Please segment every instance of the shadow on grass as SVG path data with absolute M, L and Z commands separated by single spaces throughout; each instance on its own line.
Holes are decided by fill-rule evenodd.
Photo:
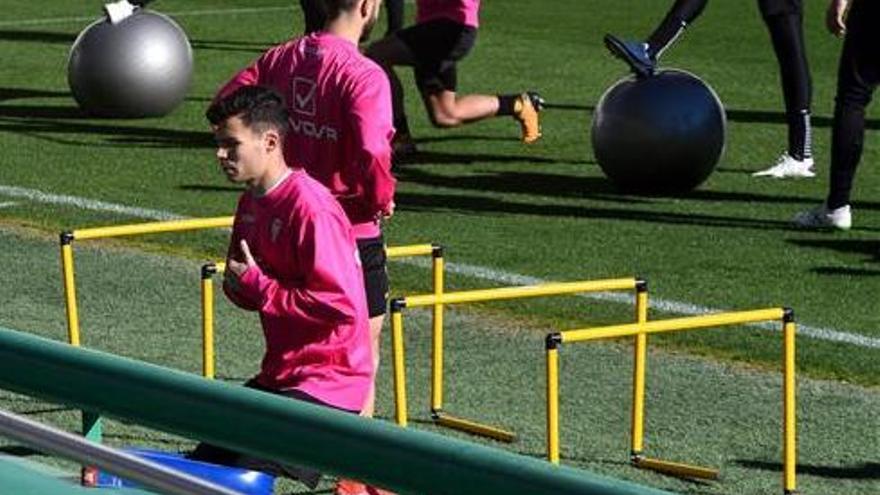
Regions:
M 25 446 L 17 445 L 9 445 L 0 447 L 0 454 L 4 454 L 17 457 L 23 457 L 40 456 L 44 455 L 44 453 Z
M 861 254 L 867 257 L 866 261 L 880 261 L 878 258 L 878 252 L 880 252 L 880 241 L 874 239 L 866 240 L 844 239 L 792 239 L 786 241 L 799 247 L 823 249 L 845 254 Z
M 728 121 L 743 123 L 756 123 L 787 124 L 787 117 L 785 113 L 780 111 L 750 110 L 734 109 L 726 109 L 726 114 Z M 595 112 L 595 105 L 589 105 L 566 103 L 555 103 L 551 102 L 544 105 L 545 110 L 561 110 Z M 834 122 L 832 116 L 825 116 L 813 115 L 811 118 L 811 126 L 817 128 L 830 128 Z M 880 120 L 874 119 L 868 119 L 866 122 L 866 129 L 880 129 Z
M 76 107 L 50 107 L 8 106 L 0 105 L 0 131 L 26 135 L 54 142 L 76 146 L 91 147 L 97 146 L 120 147 L 167 148 L 213 148 L 215 144 L 210 132 L 166 129 L 142 126 L 121 125 L 124 121 L 115 121 L 107 124 L 91 122 L 58 122 L 48 119 L 75 119 L 87 117 Z M 101 136 L 105 138 L 103 143 L 97 143 L 92 140 L 77 139 L 76 135 Z M 27 119 L 11 119 L 3 117 L 23 117 Z M 70 139 L 60 136 L 75 136 Z
M 576 111 L 583 111 L 591 113 L 595 111 L 595 105 L 588 105 L 568 103 L 562 103 L 548 102 L 550 103 L 545 103 L 544 107 L 545 111 L 548 110 Z
M 705 190 L 700 189 L 674 195 L 662 194 L 635 196 L 618 190 L 610 181 L 603 177 L 580 177 L 553 173 L 505 171 L 474 174 L 464 177 L 435 174 L 423 168 L 403 166 L 396 170 L 398 177 L 406 181 L 429 186 L 468 190 L 502 192 L 541 195 L 555 197 L 570 197 L 600 199 L 631 203 L 645 203 L 652 202 L 652 198 L 675 198 L 716 202 L 787 204 L 804 207 L 816 203 L 816 197 Z M 880 202 L 863 202 L 858 204 L 859 209 L 880 210 Z M 595 162 L 582 162 L 591 165 Z
M 800 463 L 797 466 L 798 474 L 805 474 L 825 478 L 840 479 L 863 480 L 880 480 L 880 463 L 876 462 L 866 462 L 862 464 L 854 466 L 830 466 L 812 465 Z M 776 462 L 772 462 L 749 460 L 737 460 L 736 463 L 747 468 L 781 472 L 782 468 L 782 464 Z
M 728 121 L 744 123 L 764 123 L 787 124 L 787 118 L 784 112 L 774 111 L 726 109 Z M 810 121 L 813 128 L 830 128 L 833 123 L 833 118 L 829 116 L 824 116 L 812 115 Z M 867 129 L 880 129 L 880 120 L 872 119 L 867 119 L 865 124 Z
M 584 161 L 575 161 L 561 160 L 537 156 L 498 155 L 485 153 L 452 153 L 433 151 L 420 151 L 396 160 L 395 164 L 402 166 L 424 164 L 463 164 L 486 163 L 535 163 L 546 164 L 569 163 L 591 163 Z
M 0 105 L 0 117 L 27 119 L 94 119 L 106 120 L 99 117 L 91 116 L 76 106 L 48 106 L 26 105 Z
M 678 225 L 692 225 L 733 228 L 741 228 L 784 231 L 796 231 L 787 221 L 764 220 L 746 217 L 738 217 L 693 213 L 678 213 L 618 208 L 584 207 L 574 205 L 538 204 L 523 202 L 514 202 L 493 198 L 455 195 L 451 194 L 425 194 L 397 193 L 397 202 L 399 209 L 407 211 L 454 211 L 488 213 L 500 213 L 555 217 L 564 217 L 643 222 Z
M 0 101 L 17 99 L 38 98 L 71 97 L 71 93 L 67 91 L 58 91 L 37 89 L 25 88 L 16 88 L 0 87 Z
M 514 172 L 510 171 L 478 173 L 465 176 L 455 176 L 434 174 L 422 169 L 405 167 L 398 170 L 397 177 L 404 181 L 428 186 L 464 190 L 500 192 L 539 195 L 555 197 L 590 197 L 607 195 L 615 200 L 631 202 L 649 202 L 645 199 L 617 194 L 612 183 L 601 177 L 575 177 L 567 175 L 532 172 Z
M 14 42 L 32 42 L 44 44 L 48 43 L 63 44 L 71 45 L 78 35 L 78 33 L 72 33 L 45 31 L 26 30 L 0 30 L 0 40 Z

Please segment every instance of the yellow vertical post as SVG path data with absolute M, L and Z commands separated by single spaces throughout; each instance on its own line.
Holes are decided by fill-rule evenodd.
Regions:
M 401 311 L 405 304 L 405 299 L 396 299 L 391 301 L 391 316 L 392 344 L 395 400 L 396 423 L 402 427 L 407 427 L 407 400 L 406 396 L 404 348 L 403 335 L 403 324 Z
M 80 336 L 75 284 L 73 255 L 71 243 L 74 237 L 72 232 L 62 232 L 60 236 L 61 252 L 61 258 L 63 277 L 65 301 L 68 331 L 69 343 L 74 346 L 80 346 Z
M 647 333 L 641 332 L 634 336 L 634 357 L 633 380 L 632 413 L 631 438 L 631 455 L 634 459 L 642 454 L 643 450 L 644 424 L 645 380 L 647 337 Z M 635 308 L 637 321 L 640 325 L 647 322 L 647 310 L 648 306 L 647 293 L 647 284 L 642 280 L 638 280 L 636 288 L 636 303 Z
M 796 369 L 796 354 L 795 345 L 796 327 L 792 310 L 786 309 L 783 328 L 784 338 L 784 423 L 783 431 L 784 435 L 784 489 L 786 494 L 794 493 L 796 489 L 796 381 L 795 377 Z
M 68 332 L 69 343 L 73 346 L 80 347 L 80 336 L 75 283 L 73 253 L 71 244 L 74 239 L 74 232 L 67 231 L 60 233 L 61 258 Z M 100 414 L 84 410 L 81 414 L 82 433 L 85 438 L 96 443 L 102 443 L 103 425 Z
M 432 355 L 432 395 L 431 408 L 432 412 L 441 411 L 443 403 L 443 347 L 444 343 L 443 328 L 443 322 L 444 308 L 443 304 L 434 304 L 432 323 L 433 330 Z M 438 297 L 444 293 L 444 265 L 443 250 L 441 246 L 435 246 L 432 254 L 433 278 L 433 285 L 434 295 Z
M 546 339 L 546 357 L 547 401 L 547 453 L 548 459 L 551 463 L 558 464 L 560 459 L 559 432 L 559 402 L 558 379 L 558 346 L 561 341 L 561 336 L 558 333 L 554 334 L 549 334 Z
M 213 276 L 217 271 L 215 263 L 209 263 L 202 266 L 201 294 L 202 298 L 202 327 L 203 347 L 202 351 L 203 363 L 203 376 L 212 380 L 215 376 L 214 339 L 214 295 Z

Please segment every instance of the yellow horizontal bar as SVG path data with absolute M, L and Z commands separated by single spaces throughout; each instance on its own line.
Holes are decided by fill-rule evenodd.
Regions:
M 692 465 L 649 458 L 639 458 L 632 463 L 637 467 L 651 470 L 680 477 L 716 480 L 720 477 L 717 469 L 708 468 Z
M 768 321 L 782 320 L 785 310 L 781 308 L 770 308 L 757 310 L 723 313 L 652 321 L 644 323 L 627 324 L 571 330 L 561 332 L 562 342 L 566 343 L 607 338 L 630 336 L 644 332 L 646 334 L 696 329 Z
M 432 254 L 434 246 L 431 244 L 420 244 L 416 245 L 411 245 L 392 247 L 386 248 L 386 256 L 390 258 L 395 257 L 401 257 L 427 255 Z M 225 270 L 225 261 L 214 262 L 216 273 L 223 273 Z
M 434 419 L 435 423 L 446 427 L 482 436 L 509 443 L 515 441 L 516 435 L 512 432 L 472 421 L 447 415 L 441 413 L 437 413 Z
M 434 246 L 431 244 L 417 244 L 411 245 L 389 247 L 386 248 L 386 256 L 390 258 L 431 255 L 434 250 Z
M 404 298 L 406 307 L 413 307 L 428 306 L 438 304 L 449 304 L 525 298 L 576 293 L 621 290 L 634 290 L 636 286 L 636 278 L 622 278 L 616 279 L 544 284 L 528 286 L 510 287 L 453 292 L 447 292 L 441 295 L 429 294 L 410 296 Z
M 233 223 L 233 216 L 200 218 L 180 220 L 164 221 L 102 227 L 79 229 L 72 231 L 74 239 L 80 240 L 85 239 L 92 239 L 134 235 L 184 231 L 213 228 L 231 227 Z

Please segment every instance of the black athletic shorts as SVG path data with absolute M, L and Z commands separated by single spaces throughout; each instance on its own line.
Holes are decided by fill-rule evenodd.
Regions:
M 394 33 L 414 54 L 416 62 L 414 68 L 416 82 L 422 93 L 435 94 L 445 90 L 455 92 L 457 87 L 456 62 L 468 54 L 475 44 L 478 29 L 449 20 L 440 19 L 417 24 Z
M 363 271 L 369 317 L 384 315 L 387 311 L 387 301 L 389 290 L 389 280 L 387 275 L 385 245 L 382 235 L 374 238 L 357 239 L 357 244 Z

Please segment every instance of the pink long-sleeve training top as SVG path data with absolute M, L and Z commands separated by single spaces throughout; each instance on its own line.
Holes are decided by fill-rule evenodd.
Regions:
M 391 140 L 394 134 L 390 86 L 387 76 L 377 64 L 361 54 L 354 43 L 329 33 L 314 33 L 271 48 L 251 65 L 240 72 L 220 90 L 218 97 L 225 96 L 243 85 L 260 85 L 272 87 L 284 96 L 289 110 L 292 129 L 285 143 L 285 156 L 288 162 L 301 164 L 313 177 L 329 188 L 342 205 L 352 223 L 356 238 L 376 237 L 380 234 L 378 219 L 393 201 L 396 182 L 391 173 Z
M 224 282 L 224 290 L 234 303 L 246 309 L 259 311 L 266 347 L 257 381 L 261 385 L 274 390 L 299 390 L 333 406 L 354 411 L 361 411 L 374 376 L 367 310 L 364 296 L 363 277 L 351 225 L 340 206 L 327 189 L 301 169 L 295 169 L 262 197 L 248 191 L 242 195 L 236 211 L 229 251 L 230 258 L 243 261 L 239 240 L 245 239 L 257 263 L 246 271 L 237 282 Z
M 444 19 L 451 20 L 475 28 L 479 27 L 479 16 L 480 0 L 417 0 L 417 23 L 422 23 L 433 20 Z

